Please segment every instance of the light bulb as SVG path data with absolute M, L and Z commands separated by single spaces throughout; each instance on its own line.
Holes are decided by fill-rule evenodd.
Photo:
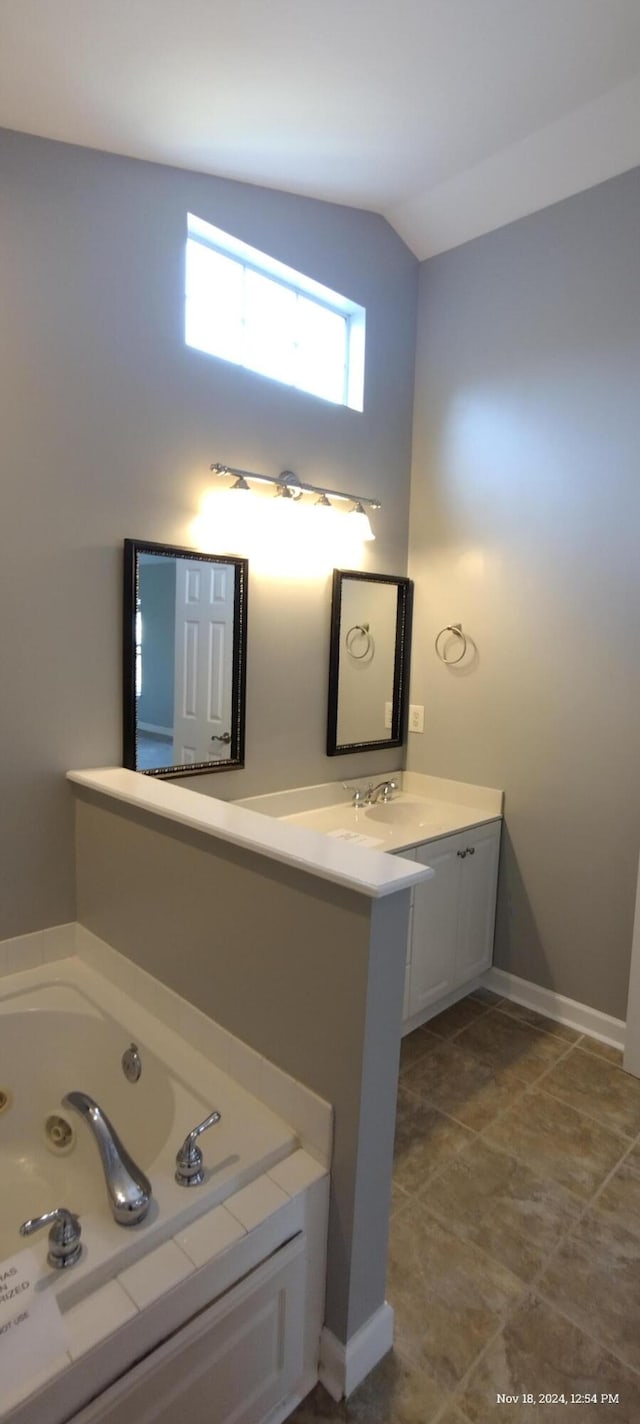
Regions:
M 350 527 L 357 526 L 357 536 L 362 542 L 374 540 L 375 536 L 371 528 L 369 518 L 364 509 L 362 503 L 358 501 L 349 515 Z

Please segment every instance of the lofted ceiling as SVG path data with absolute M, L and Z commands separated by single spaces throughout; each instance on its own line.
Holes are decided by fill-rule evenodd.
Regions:
M 640 163 L 640 0 L 267 0 L 99 0 L 0 0 L 0 126 L 372 210 L 384 215 L 420 259 L 442 251 Z

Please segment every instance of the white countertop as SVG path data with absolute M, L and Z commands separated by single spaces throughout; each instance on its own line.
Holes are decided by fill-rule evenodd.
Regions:
M 378 898 L 409 888 L 432 875 L 430 868 L 387 856 L 379 849 L 372 849 L 321 833 L 317 828 L 295 824 L 208 796 L 170 781 L 158 780 L 127 769 L 112 767 L 67 772 L 68 779 L 76 785 L 213 837 L 373 898 Z
M 322 832 L 332 838 L 361 837 L 360 845 L 369 842 L 372 849 L 396 852 L 477 826 L 495 818 L 476 807 L 459 805 L 433 799 L 423 800 L 400 792 L 390 802 L 361 808 L 339 805 L 296 814 L 283 818 L 287 823 Z
M 501 818 L 503 795 L 501 791 L 410 772 L 395 772 L 384 779 L 397 781 L 399 788 L 388 801 L 353 808 L 350 796 L 339 783 L 329 783 L 251 798 L 239 804 L 288 824 L 320 832 L 330 838 L 368 846 L 373 849 L 394 853 Z

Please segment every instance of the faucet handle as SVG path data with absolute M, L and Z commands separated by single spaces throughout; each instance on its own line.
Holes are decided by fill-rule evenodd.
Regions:
M 176 1164 L 175 1179 L 178 1184 L 184 1186 L 193 1186 L 201 1184 L 204 1180 L 203 1157 L 202 1152 L 197 1143 L 197 1139 L 201 1133 L 221 1120 L 221 1113 L 215 1110 L 188 1134 L 176 1156 Z
M 343 789 L 352 793 L 353 798 L 352 802 L 352 806 L 356 808 L 367 803 L 371 793 L 372 787 L 371 785 L 365 790 L 361 787 L 344 783 L 342 783 Z
M 46 1226 L 50 1226 L 49 1241 L 49 1249 L 47 1257 L 48 1264 L 57 1270 L 75 1265 L 82 1252 L 80 1218 L 65 1207 L 60 1207 L 51 1210 L 35 1218 L 26 1220 L 19 1228 L 20 1235 L 27 1236 Z

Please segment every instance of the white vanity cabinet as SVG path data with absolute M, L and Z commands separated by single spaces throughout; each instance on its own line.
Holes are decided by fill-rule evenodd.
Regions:
M 402 854 L 434 869 L 434 878 L 414 888 L 409 932 L 403 1021 L 414 1027 L 428 1018 L 431 1007 L 486 970 L 492 961 L 501 821 L 495 820 L 468 830 L 428 842 Z

